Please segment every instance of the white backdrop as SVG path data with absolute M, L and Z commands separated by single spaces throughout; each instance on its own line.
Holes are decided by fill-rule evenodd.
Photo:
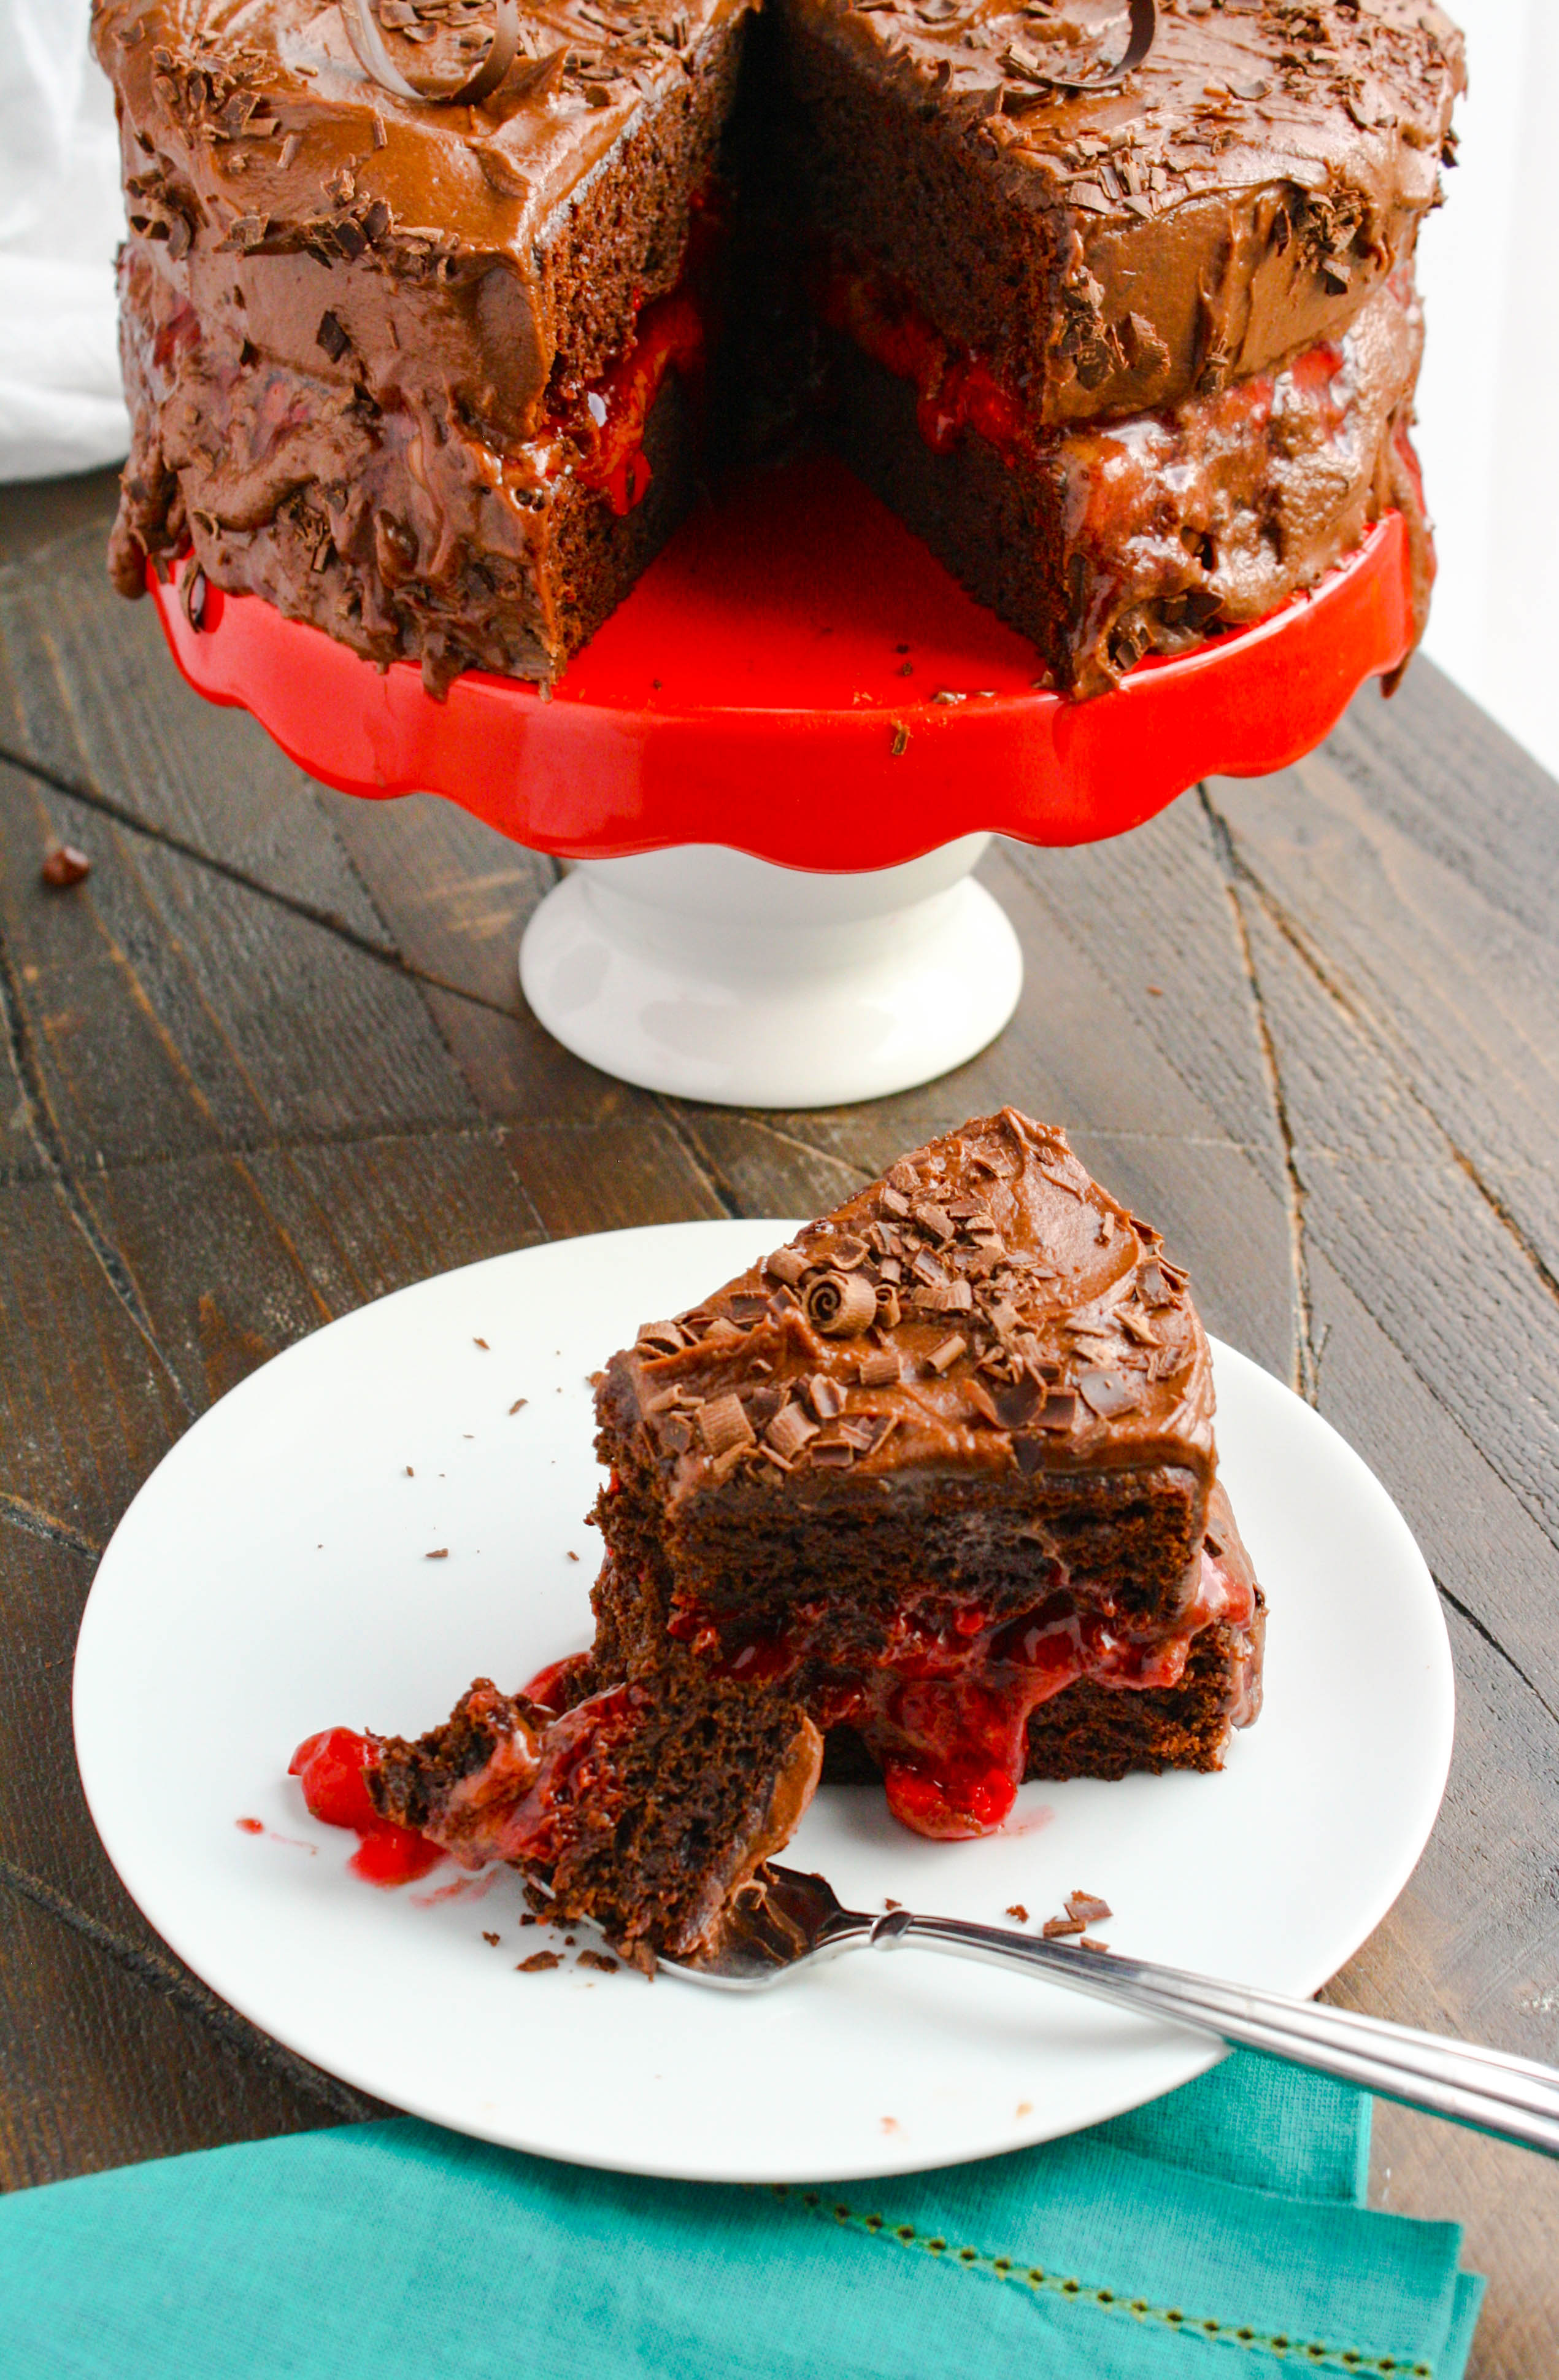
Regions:
M 1420 251 L 1430 334 L 1420 401 L 1420 441 L 1442 560 L 1428 651 L 1559 776 L 1559 470 L 1551 443 L 1559 428 L 1559 248 L 1552 191 L 1559 115 L 1559 0 L 1459 0 L 1468 41 L 1472 89 L 1459 118 L 1462 164 L 1447 177 L 1449 203 L 1427 224 Z M 0 0 L 0 480 L 92 467 L 123 455 L 127 430 L 118 393 L 110 259 L 122 229 L 110 103 L 86 47 L 87 0 Z
M 1559 776 L 1559 471 L 1553 443 L 1559 431 L 1559 257 L 1553 190 L 1559 150 L 1559 0 L 1447 0 L 1467 30 L 1471 90 L 1458 115 L 1461 164 L 1446 176 L 1447 202 L 1423 229 L 1420 255 L 1428 331 L 1418 435 L 1442 564 L 1426 649 L 1435 660 Z

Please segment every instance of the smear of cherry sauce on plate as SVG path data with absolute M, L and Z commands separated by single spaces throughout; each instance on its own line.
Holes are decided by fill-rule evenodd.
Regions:
M 379 1750 L 369 1738 L 343 1728 L 334 1728 L 308 1738 L 294 1754 L 287 1773 L 299 1778 L 308 1813 L 320 1822 L 357 1832 L 359 1845 L 348 1864 L 352 1871 L 366 1881 L 381 1887 L 401 1886 L 425 1876 L 446 1856 L 441 1848 L 418 1832 L 382 1819 L 373 1806 L 366 1782 L 366 1771 L 378 1765 Z

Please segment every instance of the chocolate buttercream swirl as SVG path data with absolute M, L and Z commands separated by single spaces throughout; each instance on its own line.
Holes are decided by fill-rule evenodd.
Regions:
M 1039 62 L 1023 61 L 1022 79 L 1051 89 L 1085 93 L 1105 91 L 1120 83 L 1147 58 L 1157 33 L 1156 0 L 1130 0 L 1128 45 L 1119 59 L 1102 68 L 1096 67 L 1079 76 L 1059 75 Z
M 487 49 L 477 67 L 456 87 L 429 90 L 414 83 L 397 67 L 386 48 L 372 0 L 340 0 L 343 23 L 355 55 L 367 73 L 394 97 L 425 104 L 477 104 L 501 86 L 518 52 L 519 28 L 516 0 L 495 0 L 494 23 Z

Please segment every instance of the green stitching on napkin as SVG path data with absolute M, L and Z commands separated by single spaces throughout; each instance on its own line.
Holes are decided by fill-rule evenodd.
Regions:
M 1330 2369 L 1383 2380 L 1434 2380 L 1432 2365 L 1388 2356 L 1367 2356 L 1359 2350 L 1330 2347 L 1320 2341 L 1296 2341 L 1286 2335 L 1264 2333 L 1246 2325 L 1233 2326 L 1210 2317 L 1194 2318 L 1178 2308 L 1155 2306 L 1140 2298 L 1128 2298 L 1108 2289 L 1090 2287 L 1072 2277 L 1055 2277 L 1036 2266 L 1021 2267 L 1014 2259 L 965 2245 L 949 2252 L 949 2241 L 940 2234 L 921 2238 L 911 2224 L 888 2225 L 881 2214 L 862 2215 L 844 2203 L 827 2203 L 820 2192 L 770 2183 L 770 2195 L 784 2201 L 793 2200 L 806 2210 L 874 2237 L 886 2236 L 900 2245 L 969 2269 L 982 2269 L 1012 2285 L 1095 2305 L 1103 2311 L 1269 2353 L 1279 2360 L 1300 2359 L 1311 2369 Z

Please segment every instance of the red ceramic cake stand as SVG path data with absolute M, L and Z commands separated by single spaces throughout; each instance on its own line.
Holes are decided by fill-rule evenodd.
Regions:
M 533 1010 L 565 1046 L 615 1075 L 649 1087 L 732 1104 L 793 1108 L 861 1100 L 929 1080 L 983 1049 L 1010 1017 L 1021 983 L 1021 956 L 1007 917 L 970 875 L 993 832 L 1041 845 L 1104 840 L 1144 821 L 1205 773 L 1260 774 L 1294 761 L 1325 735 L 1364 678 L 1396 667 L 1412 643 L 1409 561 L 1403 521 L 1390 514 L 1329 578 L 1258 625 L 1133 671 L 1117 692 L 1081 705 L 1035 689 L 1033 649 L 973 601 L 840 464 L 820 455 L 754 478 L 690 518 L 546 700 L 530 685 L 469 673 L 435 702 L 411 662 L 381 671 L 260 600 L 208 590 L 195 628 L 171 584 L 153 588 L 175 660 L 199 693 L 249 710 L 290 756 L 325 783 L 371 799 L 430 790 L 451 797 L 520 843 L 580 863 L 538 907 L 521 944 L 521 978 Z

